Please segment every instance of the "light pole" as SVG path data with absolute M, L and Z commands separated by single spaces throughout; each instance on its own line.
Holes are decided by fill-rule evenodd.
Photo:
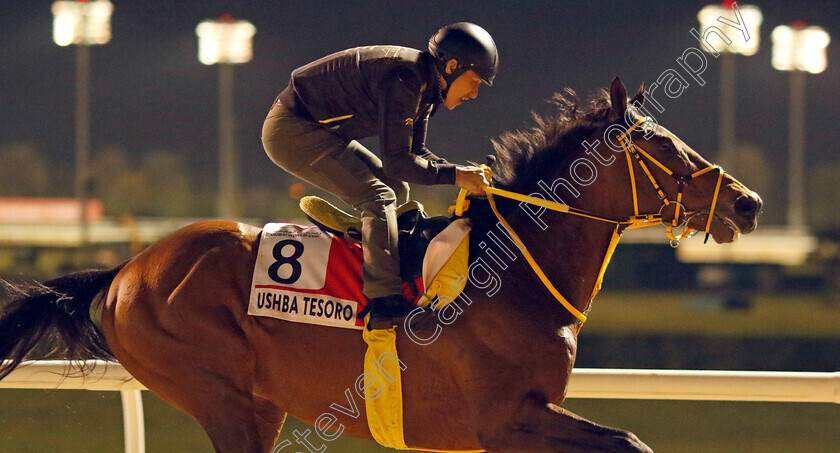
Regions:
M 80 233 L 80 243 L 83 248 L 89 241 L 89 225 L 87 207 L 89 172 L 90 138 L 90 119 L 89 102 L 90 72 L 89 68 L 90 58 L 89 46 L 106 44 L 111 39 L 110 19 L 114 6 L 107 0 L 77 1 L 57 1 L 52 4 L 52 12 L 54 16 L 53 29 L 53 38 L 55 43 L 60 46 L 76 45 L 75 110 L 75 174 L 74 191 L 80 207 L 79 217 Z
M 199 61 L 206 65 L 218 64 L 219 70 L 219 191 L 217 203 L 217 215 L 222 218 L 230 218 L 238 215 L 238 181 L 236 167 L 237 162 L 234 137 L 235 123 L 233 108 L 233 65 L 249 62 L 252 57 L 252 38 L 256 31 L 255 27 L 249 22 L 243 20 L 235 21 L 228 14 L 217 20 L 207 20 L 197 25 L 196 32 L 199 39 Z
M 805 228 L 804 206 L 805 202 L 804 191 L 804 129 L 805 89 L 805 71 L 814 74 L 822 72 L 827 66 L 825 50 L 830 41 L 828 33 L 820 27 L 806 27 L 803 22 L 798 21 L 789 26 L 777 26 L 772 33 L 773 46 L 772 64 L 775 69 L 790 72 L 789 143 L 788 213 L 787 220 L 788 227 Z
M 719 120 L 719 150 L 718 161 L 720 165 L 732 172 L 736 171 L 735 166 L 734 152 L 736 144 L 736 77 L 735 54 L 739 54 L 747 56 L 754 55 L 759 49 L 759 28 L 763 18 L 759 8 L 752 5 L 737 6 L 734 1 L 725 1 L 722 6 L 716 5 L 709 5 L 703 8 L 698 14 L 702 36 L 707 36 L 707 32 L 713 27 L 717 28 L 732 41 L 728 45 L 722 38 L 715 42 L 713 50 L 702 45 L 703 50 L 717 57 L 720 53 L 720 72 L 721 82 Z M 742 23 L 745 31 L 738 31 L 734 34 L 728 34 L 722 29 L 733 30 L 722 26 L 727 23 L 721 19 Z M 733 14 L 736 7 L 741 20 Z

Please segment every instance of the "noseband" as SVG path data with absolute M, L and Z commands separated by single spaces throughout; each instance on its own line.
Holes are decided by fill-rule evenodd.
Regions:
M 666 226 L 667 234 L 673 247 L 678 246 L 681 239 L 691 237 L 696 231 L 687 226 L 689 220 L 703 211 L 687 212 L 682 204 L 682 197 L 685 187 L 695 178 L 715 170 L 719 173 L 705 229 L 707 241 L 709 235 L 712 221 L 725 171 L 715 164 L 686 176 L 676 174 L 648 153 L 634 144 L 629 135 L 647 120 L 642 118 L 624 132 L 617 136 L 627 159 L 630 176 L 634 210 L 634 215 L 622 220 L 613 219 L 563 204 L 531 195 L 527 195 L 488 186 L 483 190 L 494 213 L 516 244 L 534 272 L 553 296 L 579 321 L 578 330 L 582 327 L 591 308 L 591 302 L 600 290 L 607 266 L 624 229 L 639 228 L 662 224 Z M 537 263 L 522 241 L 497 208 L 494 197 L 496 195 L 559 212 L 576 215 L 616 225 L 603 261 L 586 309 L 582 312 L 577 309 L 557 290 Z M 663 203 L 658 212 L 654 214 L 639 214 L 638 197 L 632 159 L 636 160 L 649 179 L 658 197 Z M 650 171 L 643 157 L 653 163 L 677 181 L 678 192 L 675 200 L 670 200 Z M 456 216 L 462 216 L 469 204 L 467 189 L 461 189 L 453 210 Z M 674 217 L 671 222 L 664 222 L 662 214 L 670 205 L 674 205 Z M 674 236 L 673 228 L 685 225 L 683 232 Z M 482 165 L 488 175 L 488 180 L 492 180 L 492 172 L 489 167 Z

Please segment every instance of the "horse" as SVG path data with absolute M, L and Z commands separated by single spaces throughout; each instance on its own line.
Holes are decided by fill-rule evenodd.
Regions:
M 472 224 L 471 259 L 480 253 L 498 283 L 488 290 L 489 275 L 480 282 L 469 280 L 462 294 L 472 302 L 462 306 L 457 319 L 413 332 L 420 339 L 436 334 L 434 342 L 418 342 L 407 333 L 411 325 L 398 326 L 397 347 L 403 367 L 402 379 L 405 444 L 418 449 L 439 451 L 541 452 L 646 452 L 653 451 L 631 432 L 597 424 L 562 408 L 577 349 L 578 333 L 608 259 L 603 259 L 629 218 L 706 231 L 717 243 L 731 242 L 755 229 L 761 205 L 759 196 L 706 160 L 663 126 L 629 129 L 626 123 L 654 124 L 643 119 L 644 84 L 629 101 L 624 85 L 618 77 L 587 106 L 580 107 L 572 89 L 555 96 L 557 112 L 536 117 L 536 126 L 495 138 L 494 187 L 543 198 L 539 206 L 497 197 L 492 208 L 529 251 L 554 291 L 549 289 L 515 247 L 511 259 L 499 246 L 491 257 L 480 246 L 500 237 L 487 198 L 473 197 L 465 215 Z M 9 359 L 0 371 L 0 379 L 30 355 L 37 342 L 55 336 L 67 343 L 55 353 L 65 357 L 115 359 L 149 390 L 198 421 L 218 452 L 280 452 L 275 445 L 287 414 L 313 425 L 319 436 L 295 433 L 298 442 L 312 452 L 342 434 L 371 439 L 367 417 L 355 395 L 366 349 L 357 331 L 284 321 L 247 315 L 249 292 L 261 228 L 229 221 L 204 221 L 185 226 L 114 269 L 77 272 L 28 289 L 22 287 L 0 315 L 0 356 Z M 582 215 L 539 208 L 564 197 L 569 203 L 557 203 Z M 92 306 L 102 304 L 101 333 L 89 315 Z M 560 293 L 572 309 L 557 302 L 553 293 Z

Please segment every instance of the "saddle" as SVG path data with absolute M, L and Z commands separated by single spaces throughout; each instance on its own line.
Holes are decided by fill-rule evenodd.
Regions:
M 430 242 L 451 223 L 451 219 L 443 216 L 429 217 L 421 204 L 414 200 L 399 207 L 397 211 L 399 232 L 398 247 L 400 258 L 400 276 L 403 282 L 403 296 L 415 302 L 424 292 L 422 276 L 423 272 L 423 260 Z M 300 207 L 310 221 L 321 229 L 338 236 L 361 242 L 362 220 L 345 212 L 327 201 L 315 196 L 306 196 L 301 199 Z

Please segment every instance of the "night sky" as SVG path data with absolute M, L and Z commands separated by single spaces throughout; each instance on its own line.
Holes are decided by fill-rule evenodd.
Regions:
M 181 153 L 189 165 L 210 176 L 216 175 L 217 137 L 217 69 L 198 63 L 195 27 L 200 21 L 227 13 L 255 24 L 254 60 L 235 69 L 235 105 L 242 180 L 248 183 L 283 181 L 286 176 L 265 157 L 260 141 L 261 122 L 276 94 L 286 85 L 291 70 L 324 55 L 350 47 L 374 44 L 395 44 L 424 49 L 429 36 L 444 24 L 467 20 L 483 26 L 494 36 L 500 53 L 500 72 L 493 87 L 482 87 L 478 98 L 450 112 L 442 108 L 430 123 L 428 146 L 433 152 L 454 161 L 479 160 L 491 150 L 490 139 L 508 130 L 530 126 L 529 111 L 549 111 L 543 100 L 565 87 L 572 87 L 585 99 L 619 74 L 631 92 L 643 81 L 652 82 L 667 68 L 678 68 L 675 61 L 688 46 L 698 46 L 688 30 L 698 26 L 696 14 L 707 2 L 598 1 L 594 2 L 464 0 L 451 2 L 189 0 L 185 1 L 115 1 L 112 42 L 92 50 L 92 153 L 120 147 L 137 156 L 157 148 Z M 826 28 L 834 40 L 828 49 L 828 69 L 820 74 L 807 76 L 806 145 L 809 166 L 837 161 L 840 88 L 840 3 L 835 0 L 797 1 L 774 0 L 757 3 L 764 15 L 758 55 L 737 58 L 737 134 L 739 142 L 753 144 L 766 154 L 774 181 L 786 179 L 788 74 L 777 71 L 770 65 L 772 27 L 798 20 Z M 53 44 L 51 1 L 3 1 L 0 25 L 0 143 L 30 141 L 55 162 L 62 160 L 72 169 L 74 94 L 74 50 Z M 679 98 L 661 101 L 667 110 L 656 118 L 700 153 L 713 159 L 718 141 L 719 64 L 710 57 L 703 88 L 694 82 Z

